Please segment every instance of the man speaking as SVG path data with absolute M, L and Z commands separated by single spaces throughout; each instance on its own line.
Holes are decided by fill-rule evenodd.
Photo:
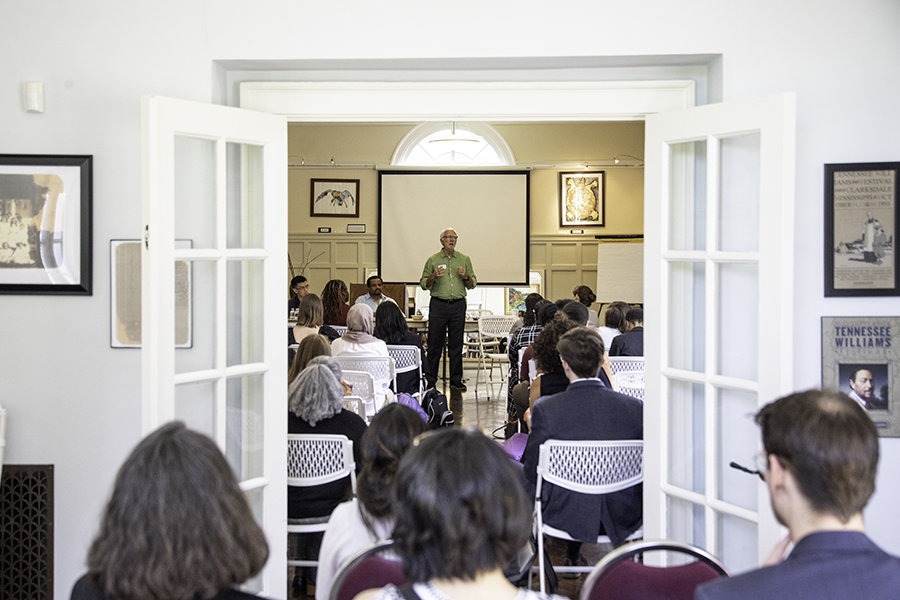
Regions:
M 466 310 L 466 298 L 467 290 L 476 287 L 477 280 L 469 257 L 455 250 L 458 236 L 454 229 L 448 228 L 441 233 L 440 240 L 442 250 L 428 258 L 425 264 L 420 282 L 421 287 L 430 291 L 431 295 L 428 323 L 427 368 L 425 375 L 429 387 L 435 386 L 437 380 L 439 363 L 446 338 L 450 365 L 450 386 L 465 392 L 466 388 L 462 381 L 462 352 Z

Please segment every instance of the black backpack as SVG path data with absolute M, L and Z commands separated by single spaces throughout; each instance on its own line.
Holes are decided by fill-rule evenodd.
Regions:
M 428 423 L 429 429 L 436 429 L 442 427 L 449 427 L 454 425 L 454 418 L 453 414 L 449 409 L 448 401 L 446 396 L 435 389 L 431 388 L 425 392 L 420 405 L 428 417 Z

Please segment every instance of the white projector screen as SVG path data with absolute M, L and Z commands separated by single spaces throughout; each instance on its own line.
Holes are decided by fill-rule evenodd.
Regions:
M 459 236 L 457 249 L 470 257 L 479 285 L 527 285 L 529 257 L 529 171 L 381 171 L 379 177 L 379 274 L 385 282 L 418 284 L 427 258 L 441 249 L 440 234 L 446 228 L 454 228 Z

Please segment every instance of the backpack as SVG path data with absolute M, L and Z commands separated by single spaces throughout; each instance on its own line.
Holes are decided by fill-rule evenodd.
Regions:
M 442 427 L 449 427 L 454 425 L 454 418 L 453 414 L 449 409 L 447 397 L 439 392 L 434 388 L 427 390 L 422 398 L 421 405 L 422 408 L 428 416 L 428 421 L 429 429 L 436 429 Z

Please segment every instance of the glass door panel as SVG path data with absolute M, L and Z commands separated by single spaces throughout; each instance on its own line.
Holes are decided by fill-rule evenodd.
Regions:
M 760 198 L 760 136 L 758 132 L 748 134 L 726 137 L 719 140 L 720 155 L 719 226 L 719 249 L 724 251 L 739 252 L 750 252 L 758 250 L 759 244 Z
M 672 250 L 706 250 L 706 164 L 707 140 L 671 144 L 669 148 L 669 172 L 674 174 L 669 183 L 670 218 L 668 247 Z
M 669 262 L 668 297 L 665 306 L 668 312 L 668 322 L 672 332 L 668 337 L 668 349 L 669 367 L 699 372 L 703 372 L 705 368 L 705 301 L 706 274 L 704 262 L 676 262 Z

